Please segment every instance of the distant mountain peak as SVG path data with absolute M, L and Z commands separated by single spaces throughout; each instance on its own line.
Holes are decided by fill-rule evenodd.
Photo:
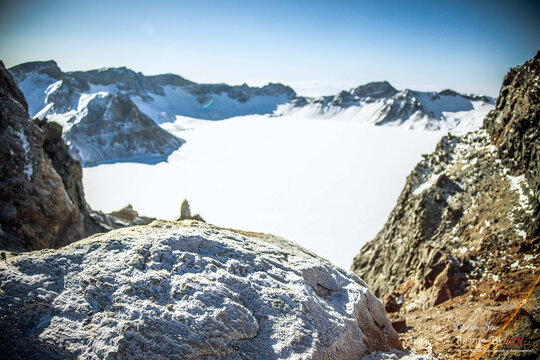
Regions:
M 364 97 L 370 97 L 377 98 L 388 97 L 392 96 L 398 92 L 388 81 L 383 81 L 379 82 L 372 82 L 356 87 L 352 92 L 355 96 Z
M 63 73 L 56 62 L 57 61 L 51 60 L 45 61 L 37 61 L 24 63 L 11 68 L 9 70 L 12 74 L 17 76 L 25 73 L 34 72 L 48 75 L 49 76 L 54 79 L 60 79 L 63 77 Z
M 63 138 L 70 142 L 70 152 L 86 165 L 122 159 L 145 158 L 149 156 L 164 160 L 169 153 L 179 147 L 184 142 L 165 131 L 158 124 L 175 121 L 177 116 L 217 120 L 238 116 L 256 114 L 272 114 L 278 106 L 291 101 L 296 95 L 293 89 L 282 84 L 270 83 L 262 87 L 251 87 L 246 84 L 235 86 L 224 84 L 198 84 L 174 74 L 146 76 L 125 67 L 104 68 L 87 71 L 62 72 L 54 61 L 24 63 L 9 70 L 28 100 L 30 115 L 42 119 L 46 118 L 63 125 Z
M 329 118 L 380 125 L 400 126 L 415 129 L 452 131 L 458 133 L 467 132 L 481 127 L 483 117 L 494 107 L 494 99 L 487 96 L 461 94 L 453 90 L 448 89 L 440 92 L 427 92 L 408 89 L 400 90 L 396 89 L 387 81 L 366 83 L 348 91 L 343 90 L 339 94 L 314 98 L 296 97 L 287 105 L 280 107 L 276 113 L 280 115 L 291 115 L 314 118 Z

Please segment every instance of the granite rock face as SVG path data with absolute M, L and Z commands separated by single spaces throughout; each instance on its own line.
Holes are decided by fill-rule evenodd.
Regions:
M 495 110 L 490 113 L 484 120 L 484 126 L 490 135 L 494 144 L 497 148 L 503 163 L 511 169 L 514 174 L 524 174 L 535 195 L 534 199 L 536 203 L 535 208 L 540 210 L 540 77 L 540 50 L 534 58 L 523 65 L 512 69 L 504 78 Z M 530 222 L 529 232 L 531 236 L 540 236 L 540 212 L 536 211 L 533 215 L 534 221 Z
M 60 246 L 82 237 L 84 233 L 84 217 L 80 212 L 64 186 L 62 179 L 54 169 L 51 160 L 43 149 L 44 135 L 40 128 L 29 119 L 24 98 L 2 63 L 0 63 L 0 133 L 0 141 L 2 145 L 0 151 L 0 242 L 3 249 L 14 251 L 28 250 Z
M 363 281 L 352 273 L 335 268 L 329 263 L 295 244 L 274 236 L 222 229 L 194 221 L 173 222 L 157 221 L 150 225 L 122 229 L 84 239 L 60 249 L 34 252 L 11 258 L 0 265 L 0 351 L 9 358 L 42 359 L 78 358 L 163 359 L 357 359 L 376 351 L 388 351 L 401 348 L 398 336 L 386 316 L 384 306 L 368 289 Z
M 469 285 L 490 279 L 498 279 L 506 274 L 512 263 L 522 269 L 534 268 L 540 246 L 538 239 L 539 211 L 538 173 L 540 144 L 539 137 L 539 78 L 540 58 L 538 54 L 534 59 L 511 71 L 504 80 L 497 106 L 485 119 L 485 128 L 459 137 L 450 135 L 443 138 L 432 154 L 426 155 L 409 176 L 396 205 L 383 228 L 372 241 L 365 244 L 353 261 L 352 270 L 366 281 L 375 294 L 386 299 L 387 308 L 397 312 L 402 306 L 407 310 L 424 309 L 435 306 L 464 293 Z

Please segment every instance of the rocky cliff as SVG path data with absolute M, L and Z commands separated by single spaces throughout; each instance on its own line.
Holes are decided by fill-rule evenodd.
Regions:
M 449 135 L 443 138 L 433 153 L 425 157 L 410 174 L 396 205 L 384 227 L 374 240 L 365 245 L 354 261 L 352 269 L 368 281 L 378 295 L 383 296 L 418 271 L 424 287 L 431 287 L 443 269 L 450 268 L 459 263 L 458 267 L 467 273 L 473 269 L 470 256 L 486 247 L 530 240 L 538 236 L 538 206 L 539 123 L 540 106 L 538 80 L 540 59 L 539 55 L 519 68 L 513 69 L 505 78 L 497 106 L 485 119 L 486 130 L 481 130 L 459 137 Z M 387 258 L 396 259 L 395 263 L 388 263 Z
M 383 304 L 369 291 L 363 281 L 352 273 L 343 271 L 295 244 L 274 236 L 221 229 L 198 222 L 169 222 L 157 221 L 150 225 L 117 230 L 85 239 L 58 250 L 33 252 L 9 259 L 0 266 L 0 351 L 8 358 L 43 359 L 79 358 L 174 359 L 359 359 L 372 352 L 401 348 L 397 335 L 386 317 Z
M 65 133 L 64 138 L 71 148 L 71 153 L 85 165 L 95 165 L 103 162 L 131 160 L 138 157 L 141 161 L 154 163 L 165 160 L 170 153 L 182 145 L 185 141 L 172 135 L 158 126 L 147 116 L 125 95 L 100 93 L 90 97 L 84 111 L 78 114 L 63 124 Z
M 484 120 L 484 126 L 490 135 L 493 143 L 497 148 L 501 160 L 505 166 L 509 168 L 514 175 L 524 175 L 534 195 L 531 199 L 534 203 L 532 217 L 526 226 L 530 237 L 540 236 L 540 176 L 540 58 L 540 53 L 522 66 L 512 69 L 504 78 L 499 97 L 496 104 L 496 110 L 491 112 Z
M 82 237 L 84 233 L 84 217 L 66 190 L 61 178 L 55 170 L 50 159 L 43 149 L 44 135 L 40 128 L 28 118 L 27 105 L 11 76 L 0 62 L 0 139 L 1 145 L 0 178 L 0 241 L 3 249 L 18 251 L 60 246 Z
M 449 135 L 443 138 L 432 154 L 426 155 L 409 176 L 396 205 L 383 228 L 372 241 L 365 244 L 353 261 L 352 270 L 365 280 L 378 296 L 384 298 L 388 312 L 410 312 L 426 310 L 455 298 L 456 302 L 445 309 L 452 310 L 463 299 L 474 301 L 479 311 L 487 307 L 524 298 L 531 285 L 535 283 L 540 265 L 539 212 L 540 116 L 540 52 L 524 65 L 511 70 L 504 80 L 496 107 L 485 119 L 483 129 L 458 137 Z M 463 317 L 468 312 L 455 310 L 453 321 L 470 321 Z M 528 331 L 534 334 L 534 320 Z
M 91 210 L 85 201 L 82 183 L 82 169 L 80 163 L 72 157 L 62 138 L 62 129 L 60 125 L 44 121 L 33 121 L 29 119 L 25 98 L 2 63 L 0 69 L 0 139 L 2 144 L 0 170 L 0 250 L 21 251 L 55 247 L 59 247 L 95 233 L 137 224 L 148 223 L 153 219 L 141 219 L 136 213 L 128 219 L 104 214 Z

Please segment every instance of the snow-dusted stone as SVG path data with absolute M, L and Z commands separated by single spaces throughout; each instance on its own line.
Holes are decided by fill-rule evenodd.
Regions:
M 12 358 L 159 359 L 356 359 L 375 351 L 390 351 L 394 348 L 401 349 L 398 337 L 387 318 L 382 304 L 355 274 L 340 269 L 293 243 L 274 236 L 223 229 L 193 221 L 174 222 L 156 221 L 150 225 L 116 230 L 79 241 L 58 250 L 43 250 L 10 258 L 0 266 L 0 353 Z

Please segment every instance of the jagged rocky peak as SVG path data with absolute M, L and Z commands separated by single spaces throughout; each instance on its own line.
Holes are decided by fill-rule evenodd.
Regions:
M 63 126 L 63 137 L 70 145 L 70 151 L 86 165 L 99 162 L 142 158 L 148 155 L 153 156 L 156 161 L 165 159 L 167 154 L 178 148 L 185 141 L 173 137 L 157 125 L 166 122 L 173 122 L 180 116 L 212 120 L 219 120 L 236 116 L 255 114 L 269 114 L 274 112 L 277 106 L 288 102 L 296 96 L 294 90 L 281 84 L 269 84 L 263 87 L 231 86 L 224 84 L 198 84 L 173 74 L 147 76 L 124 67 L 72 72 L 63 73 L 54 62 L 36 62 L 18 65 L 11 69 L 13 76 L 27 99 L 31 117 L 57 122 Z M 113 117 L 129 128 L 141 125 L 141 113 L 152 122 L 145 122 L 147 130 L 139 132 L 140 137 L 133 143 L 119 142 L 116 147 L 102 148 L 94 139 L 99 138 L 100 143 L 110 144 L 105 135 L 102 128 L 85 124 L 86 120 L 96 125 L 95 119 L 100 117 L 105 119 L 111 115 L 108 108 L 100 105 L 108 101 L 124 104 L 122 113 L 116 112 Z M 110 131 L 109 136 L 118 140 L 134 139 L 118 127 L 104 126 Z M 156 137 L 144 137 L 144 133 L 160 135 Z M 85 134 L 69 134 L 84 129 Z M 87 142 L 85 136 L 91 139 Z
M 117 68 L 103 68 L 94 70 L 84 71 L 78 71 L 70 72 L 69 74 L 74 77 L 81 79 L 83 79 L 88 82 L 94 84 L 108 85 L 122 83 L 133 85 L 138 81 L 138 79 L 143 77 L 142 73 L 137 73 L 125 67 L 119 67 Z
M 372 82 L 358 87 L 351 91 L 356 96 L 363 97 L 382 98 L 386 98 L 390 97 L 394 95 L 398 92 L 388 81 L 384 81 L 380 82 Z
M 63 73 L 54 60 L 47 61 L 41 61 L 29 62 L 18 65 L 11 68 L 9 70 L 12 74 L 14 76 L 18 78 L 23 77 L 27 74 L 33 72 L 47 75 L 53 79 L 59 80 L 63 78 Z
M 478 297 L 478 287 L 487 288 L 489 294 L 502 299 L 520 294 L 529 281 L 533 283 L 536 275 L 527 270 L 540 266 L 538 232 L 540 207 L 538 203 L 539 129 L 539 80 L 540 59 L 538 54 L 534 59 L 511 71 L 505 78 L 496 107 L 485 119 L 485 128 L 459 137 L 449 135 L 443 138 L 433 153 L 425 156 L 408 177 L 404 188 L 384 227 L 373 240 L 365 244 L 353 262 L 352 269 L 367 282 L 377 295 L 384 298 L 389 294 L 388 303 L 396 311 L 396 303 L 405 310 L 424 309 L 441 304 L 457 296 L 469 293 L 471 298 Z M 522 270 L 518 275 L 507 271 L 517 266 Z M 497 282 L 497 278 L 505 278 L 505 287 Z
M 350 90 L 343 90 L 339 94 L 314 98 L 296 97 L 289 103 L 280 107 L 275 113 L 282 115 L 290 115 L 313 118 L 330 118 L 379 125 L 399 126 L 412 129 L 447 131 L 460 134 L 480 128 L 484 117 L 493 107 L 494 99 L 486 96 L 468 95 L 460 94 L 452 90 L 444 90 L 440 92 L 427 92 L 408 89 L 400 90 L 396 89 L 387 81 L 369 83 Z
M 195 84 L 187 89 L 192 94 L 198 96 L 199 101 L 203 103 L 209 99 L 216 95 L 226 94 L 230 98 L 236 100 L 242 104 L 247 102 L 254 97 L 283 97 L 283 100 L 290 100 L 296 96 L 296 94 L 293 89 L 282 84 L 270 83 L 262 87 L 251 87 L 246 84 L 235 86 L 224 84 Z
M 148 162 L 155 162 L 163 160 L 172 152 L 183 144 L 184 140 L 176 137 L 162 129 L 143 113 L 139 109 L 128 96 L 121 93 L 111 94 L 99 93 L 90 98 L 85 111 L 80 118 L 76 116 L 69 120 L 64 126 L 67 131 L 64 137 L 70 144 L 70 150 L 85 166 L 111 160 L 128 160 L 136 156 L 146 157 Z
M 28 105 L 24 96 L 24 95 L 17 85 L 13 78 L 9 73 L 5 67 L 4 63 L 0 59 L 0 86 L 2 93 L 4 97 L 8 98 L 8 97 L 18 102 L 22 107 L 24 111 L 28 112 Z
M 445 96 L 460 97 L 471 100 L 476 101 L 481 101 L 485 103 L 493 103 L 496 101 L 492 97 L 484 95 L 466 94 L 459 93 L 453 90 L 449 89 L 445 89 L 437 93 L 438 96 Z
M 296 96 L 296 94 L 294 90 L 290 87 L 286 85 L 284 85 L 280 83 L 270 83 L 262 87 L 263 92 L 267 93 L 268 94 L 284 94 L 290 97 L 292 97 Z
M 295 244 L 275 236 L 223 229 L 195 221 L 170 222 L 156 221 L 149 225 L 116 230 L 80 241 L 58 250 L 35 252 L 9 259 L 0 265 L 0 350 L 6 358 L 42 359 L 79 358 L 166 358 L 259 359 L 263 360 L 305 358 L 355 360 L 376 351 L 402 350 L 397 334 L 386 316 L 383 304 L 370 292 L 362 280 L 350 272 L 345 272 Z
M 188 80 L 178 75 L 174 74 L 163 74 L 161 75 L 147 76 L 148 80 L 155 86 L 163 85 L 180 86 L 192 85 L 194 82 Z
M 120 89 L 128 91 L 148 91 L 157 90 L 156 87 L 165 85 L 180 86 L 190 85 L 194 83 L 177 75 L 171 74 L 167 74 L 150 76 L 146 76 L 139 72 L 134 71 L 125 67 L 119 67 L 117 68 L 105 68 L 87 71 L 76 71 L 67 73 L 71 76 L 82 82 L 98 85 L 107 85 L 119 86 Z
M 524 174 L 533 191 L 537 207 L 540 208 L 540 156 L 540 50 L 535 57 L 521 66 L 514 68 L 505 76 L 495 108 L 484 120 L 484 126 L 491 136 L 493 143 L 497 148 L 501 159 L 516 175 Z M 540 215 L 537 211 L 533 216 L 536 221 L 532 221 L 530 230 L 533 236 L 540 236 Z

